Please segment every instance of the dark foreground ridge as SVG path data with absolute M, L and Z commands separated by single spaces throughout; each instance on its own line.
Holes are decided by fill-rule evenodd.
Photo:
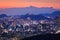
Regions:
M 45 35 L 40 35 L 29 37 L 22 39 L 23 40 L 60 40 L 60 34 L 43 34 Z

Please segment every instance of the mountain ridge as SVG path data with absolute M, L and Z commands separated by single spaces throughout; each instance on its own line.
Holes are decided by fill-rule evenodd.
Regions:
M 60 9 L 55 9 L 51 7 L 44 7 L 40 8 L 33 6 L 28 6 L 30 7 L 18 8 L 12 8 L 0 9 L 0 14 L 4 14 L 11 15 L 23 15 L 28 13 L 31 14 L 43 14 L 48 13 L 49 14 L 57 10 L 60 10 Z

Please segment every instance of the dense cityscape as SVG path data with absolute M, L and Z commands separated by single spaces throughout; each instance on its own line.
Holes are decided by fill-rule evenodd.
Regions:
M 42 34 L 50 34 L 48 33 L 52 34 L 55 34 L 60 33 L 60 17 L 55 17 L 54 19 L 50 20 L 45 20 L 47 19 L 43 20 L 33 20 L 29 17 L 28 17 L 25 19 L 18 18 L 20 17 L 18 16 L 14 17 L 16 16 L 9 16 L 11 17 L 6 17 L 0 18 L 0 37 L 4 37 L 3 40 L 11 40 L 9 39 L 8 38 L 16 36 L 20 36 L 18 37 L 23 38 L 37 35 Z M 50 17 L 49 16 L 49 18 L 50 18 Z
M 60 40 L 60 6 L 59 3 L 60 5 L 60 0 L 0 0 L 0 40 Z

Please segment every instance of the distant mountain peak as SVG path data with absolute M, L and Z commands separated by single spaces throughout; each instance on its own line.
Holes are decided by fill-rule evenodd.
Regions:
M 19 8 L 12 8 L 0 9 L 0 14 L 4 13 L 2 14 L 13 15 L 23 15 L 28 13 L 31 14 L 36 14 L 34 15 L 39 14 L 43 14 L 48 13 L 49 14 L 57 10 L 51 7 L 43 7 L 39 8 L 35 6 L 27 6 L 29 7 Z
M 28 8 L 36 8 L 38 7 L 32 6 L 28 6 Z
M 40 7 L 41 10 L 42 9 L 55 9 L 52 7 Z M 30 5 L 32 6 L 28 6 L 27 8 L 40 8 L 35 6 L 34 6 Z
M 31 7 L 36 7 L 34 6 L 28 6 Z

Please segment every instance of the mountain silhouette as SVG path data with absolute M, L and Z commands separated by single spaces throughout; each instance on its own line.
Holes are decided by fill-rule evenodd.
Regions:
M 54 17 L 59 16 L 60 18 L 60 11 L 56 11 L 51 14 L 53 18 Z
M 0 14 L 0 18 L 9 17 L 5 14 Z
M 53 17 L 53 18 L 57 16 L 60 17 L 60 11 L 54 11 L 53 13 L 49 14 L 43 14 L 41 15 L 48 16 Z
M 33 20 L 53 20 L 50 18 L 48 18 L 40 14 L 38 15 L 31 15 L 27 14 L 25 15 L 21 15 L 22 20 L 23 19 L 27 19 L 28 17 Z
M 4 13 L 2 14 L 13 15 L 24 15 L 28 13 L 31 14 L 43 14 L 48 13 L 49 14 L 57 10 L 58 9 L 55 9 L 51 7 L 44 7 L 40 8 L 33 6 L 28 6 L 30 7 L 18 8 L 10 8 L 0 9 L 0 14 Z

